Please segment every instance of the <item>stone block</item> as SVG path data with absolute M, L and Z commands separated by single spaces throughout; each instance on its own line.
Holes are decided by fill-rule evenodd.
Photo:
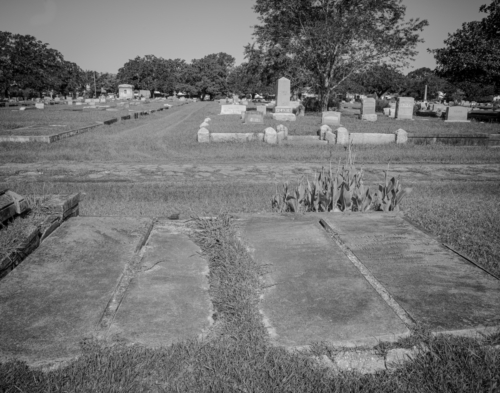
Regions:
M 324 140 L 325 140 L 330 144 L 335 144 L 336 142 L 336 137 L 334 133 L 330 130 L 325 133 Z
M 207 128 L 200 128 L 197 135 L 198 141 L 198 142 L 203 143 L 209 143 L 210 141 L 210 134 Z
M 260 112 L 265 116 L 267 110 L 265 105 L 260 105 L 256 106 L 256 108 L 257 112 Z
M 402 129 L 398 129 L 395 133 L 396 137 L 396 143 L 399 144 L 403 143 L 407 143 L 408 139 L 408 133 L 404 130 Z
M 241 114 L 241 120 L 244 120 L 246 115 L 246 111 L 242 111 Z
M 273 119 L 279 121 L 296 121 L 296 115 L 295 115 L 292 113 L 273 113 Z
M 29 208 L 28 201 L 22 196 L 12 191 L 6 191 L 6 193 L 5 194 L 10 196 L 13 200 L 16 211 L 17 214 L 21 214 L 28 210 Z
M 279 132 L 283 131 L 285 135 L 285 139 L 289 138 L 288 137 L 288 128 L 285 126 L 281 124 L 280 123 L 277 127 L 277 132 Z
M 265 142 L 269 144 L 276 144 L 277 142 L 277 132 L 273 128 L 269 127 L 265 129 L 264 134 L 264 142 Z
M 394 108 L 389 108 L 389 117 L 394 118 L 396 117 L 396 109 Z
M 336 143 L 338 144 L 345 145 L 349 143 L 349 133 L 347 129 L 343 127 L 339 127 L 335 132 L 336 138 Z
M 384 111 L 384 115 L 389 116 L 390 116 L 390 108 L 384 108 L 383 111 Z
M 350 133 L 350 141 L 354 144 L 386 144 L 393 143 L 397 140 L 395 134 L 371 133 Z
M 285 140 L 286 139 L 285 136 L 285 132 L 282 130 L 277 132 L 277 142 L 278 144 L 282 144 Z
M 36 110 L 37 109 L 44 109 L 45 104 L 43 103 L 35 103 Z
M 360 116 L 361 120 L 370 121 L 374 122 L 377 121 L 377 117 L 378 118 L 376 114 L 363 114 L 361 115 Z
M 325 136 L 326 132 L 330 131 L 331 132 L 332 130 L 328 125 L 324 124 L 320 127 L 318 134 L 321 140 L 325 140 Z

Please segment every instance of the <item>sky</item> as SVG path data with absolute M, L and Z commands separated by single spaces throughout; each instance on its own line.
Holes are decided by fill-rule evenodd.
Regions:
M 129 59 L 150 54 L 168 59 L 182 58 L 188 62 L 212 53 L 226 52 L 236 58 L 236 65 L 244 61 L 243 47 L 252 41 L 253 26 L 258 23 L 257 15 L 253 10 L 254 0 L 0 0 L 0 31 L 32 35 L 62 53 L 65 59 L 77 63 L 82 69 L 116 73 Z M 455 32 L 465 22 L 482 19 L 486 14 L 479 13 L 479 7 L 492 0 L 402 0 L 407 8 L 406 19 L 413 18 L 428 19 L 429 25 L 420 36 L 426 41 L 418 46 L 419 53 L 412 64 L 413 69 L 424 67 L 435 68 L 434 57 L 426 50 L 444 47 L 443 42 L 451 32 Z

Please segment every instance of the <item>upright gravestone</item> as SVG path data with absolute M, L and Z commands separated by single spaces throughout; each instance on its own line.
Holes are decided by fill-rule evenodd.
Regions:
M 71 106 L 73 105 L 73 101 L 71 97 L 68 97 L 67 100 L 67 105 Z
M 374 98 L 366 98 L 362 100 L 361 112 L 360 117 L 363 120 L 371 121 L 375 121 L 377 120 L 377 116 L 375 110 L 376 102 Z
M 446 117 L 445 122 L 469 122 L 471 121 L 467 120 L 468 114 L 468 110 L 466 107 L 458 106 L 454 106 L 452 107 L 448 107 L 446 111 Z
M 283 77 L 278 80 L 276 92 L 276 105 L 274 109 L 273 118 L 274 120 L 283 121 L 295 121 L 296 117 L 293 113 L 293 107 L 290 103 L 290 80 Z
M 331 111 L 327 111 L 322 113 L 322 124 L 325 125 L 341 126 L 340 122 L 341 118 L 341 112 Z
M 293 108 L 290 103 L 290 80 L 284 77 L 283 77 L 278 80 L 277 84 L 276 95 L 276 104 L 274 112 L 277 113 L 293 113 Z
M 403 120 L 407 119 L 409 120 L 413 120 L 414 101 L 414 97 L 399 97 L 397 102 L 396 113 L 396 119 Z

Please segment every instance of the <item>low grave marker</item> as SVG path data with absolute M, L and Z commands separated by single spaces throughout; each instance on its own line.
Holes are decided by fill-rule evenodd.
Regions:
M 341 126 L 340 122 L 341 118 L 341 112 L 331 111 L 327 111 L 322 113 L 322 124 L 338 126 Z
M 263 124 L 264 122 L 264 118 L 262 113 L 258 112 L 246 112 L 245 118 L 244 119 L 244 123 L 247 124 L 256 124 L 254 123 Z
M 256 108 L 257 111 L 262 113 L 265 116 L 267 110 L 265 105 L 257 105 Z
M 446 111 L 446 117 L 445 122 L 469 122 L 471 121 L 467 120 L 468 114 L 468 108 L 460 106 L 454 106 L 452 107 L 448 107 Z
M 230 104 L 223 104 L 225 105 L 221 105 L 221 115 L 231 115 L 235 114 L 236 115 L 241 115 L 241 112 L 246 111 L 246 106 L 242 105 Z

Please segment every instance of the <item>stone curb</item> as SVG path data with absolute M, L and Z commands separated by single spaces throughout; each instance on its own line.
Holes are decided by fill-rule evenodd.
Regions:
M 169 109 L 169 107 L 162 107 L 157 109 L 131 113 L 133 114 L 107 120 L 103 122 L 98 122 L 95 124 L 77 129 L 68 131 L 62 133 L 43 136 L 24 136 L 20 135 L 16 136 L 0 136 L 0 142 L 7 142 L 24 143 L 28 142 L 51 143 L 81 134 L 93 129 L 102 125 L 110 125 L 119 121 L 138 119 L 140 116 L 149 115 L 156 112 Z
M 32 252 L 57 228 L 65 221 L 70 218 L 79 215 L 79 211 L 80 193 L 68 195 L 53 195 L 48 201 L 44 203 L 44 207 L 50 209 L 51 213 L 44 221 L 37 225 L 34 225 L 27 230 L 24 239 L 20 240 L 16 249 L 0 260 L 0 280 L 4 277 L 17 266 Z

